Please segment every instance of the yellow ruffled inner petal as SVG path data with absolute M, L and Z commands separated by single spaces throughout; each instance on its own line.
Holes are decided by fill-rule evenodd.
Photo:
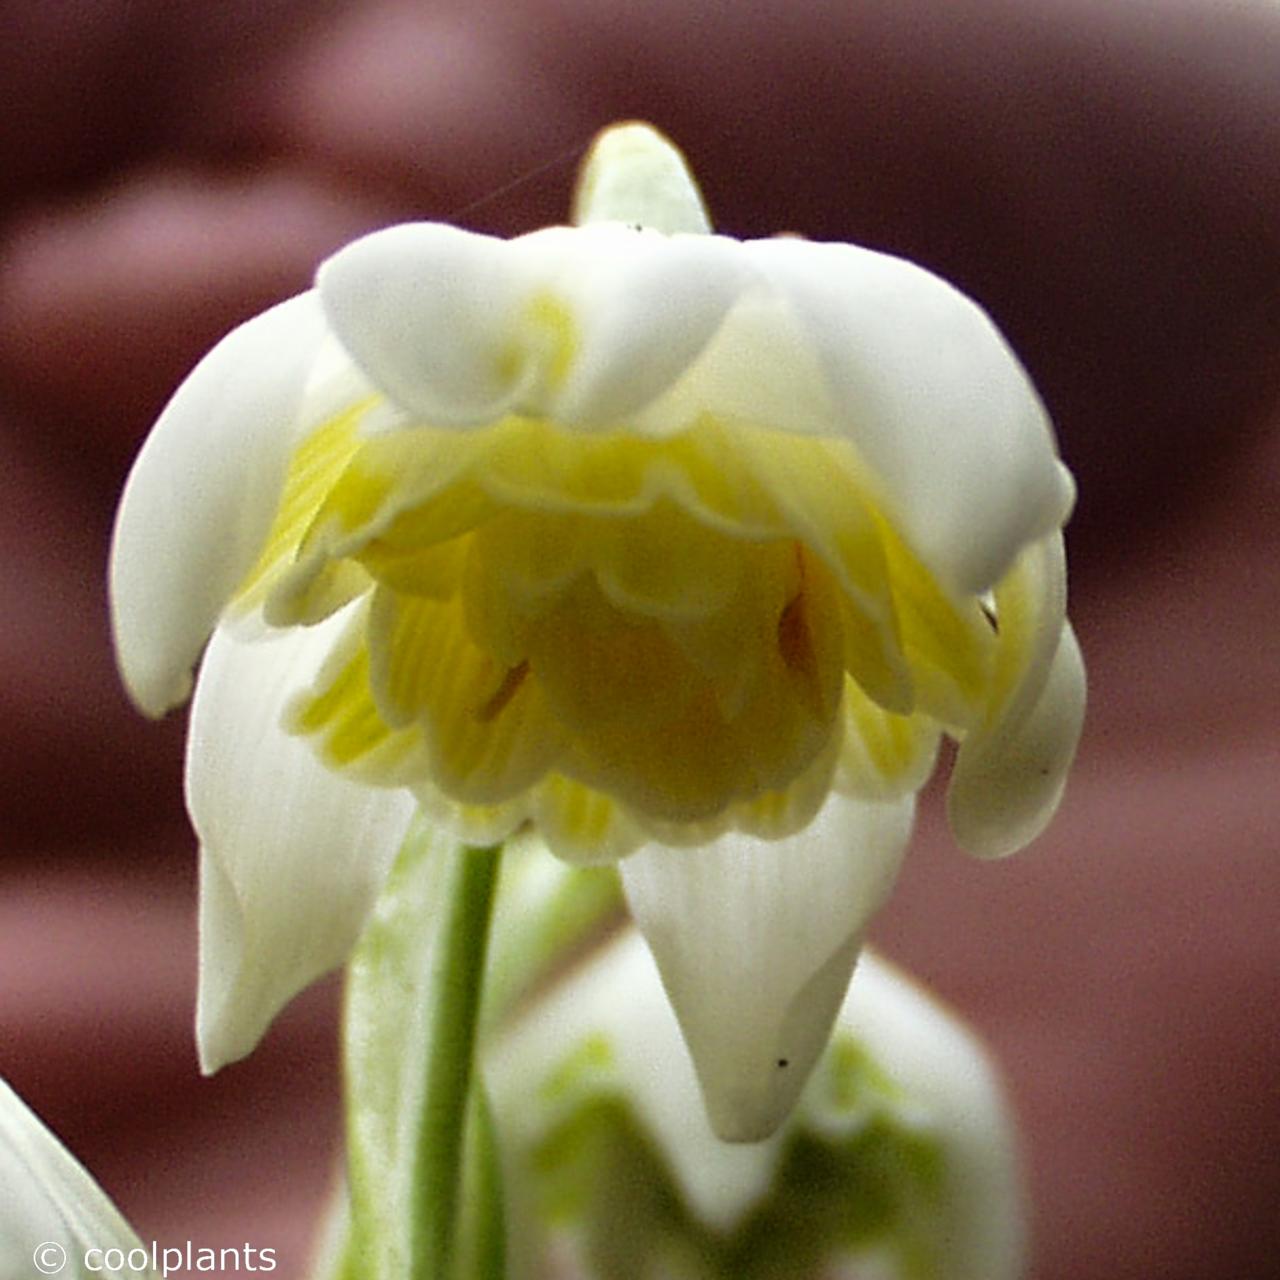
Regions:
M 994 588 L 994 656 L 981 729 L 989 730 L 999 721 L 1014 721 L 1029 711 L 1038 697 L 1059 644 L 1065 618 L 1066 596 L 1065 558 L 1061 533 L 1056 533 L 1023 550 L 1008 573 Z
M 950 727 L 964 727 L 972 724 L 988 700 L 996 648 L 993 630 L 977 599 L 952 600 L 884 519 L 878 522 L 886 557 L 899 626 L 903 653 L 912 671 L 919 708 Z
M 775 542 L 758 546 L 749 572 L 741 573 L 735 594 L 718 610 L 701 617 L 668 619 L 662 624 L 665 632 L 711 688 L 720 716 L 728 722 L 737 718 L 765 679 L 770 651 L 778 645 L 777 632 L 789 603 L 797 593 L 799 577 L 794 543 Z
M 572 737 L 572 749 L 560 766 L 568 776 L 618 799 L 633 810 L 676 823 L 703 821 L 715 817 L 745 786 L 740 737 L 725 730 L 711 707 L 698 703 L 669 711 L 658 733 L 642 731 L 622 720 L 596 725 Z
M 357 425 L 374 402 L 367 401 L 356 405 L 322 425 L 303 440 L 293 453 L 287 472 L 280 505 L 271 529 L 256 562 L 242 582 L 232 602 L 233 611 L 246 612 L 259 608 L 287 571 L 307 532 L 317 511 L 360 446 Z
M 828 745 L 812 764 L 785 788 L 768 791 L 735 807 L 730 816 L 734 828 L 763 839 L 780 839 L 794 834 L 808 825 L 821 807 L 830 790 L 843 734 L 839 725 Z
M 263 616 L 270 626 L 277 627 L 313 625 L 327 618 L 347 604 L 365 594 L 371 585 L 370 577 L 360 564 L 351 560 L 331 559 L 316 551 L 305 552 L 305 542 L 292 564 L 282 570 L 263 604 Z
M 459 600 L 445 603 L 378 590 L 369 619 L 370 678 L 375 701 L 389 724 L 421 724 L 436 785 L 465 804 L 491 805 L 509 800 L 539 780 L 557 760 L 563 739 L 538 682 L 530 678 L 527 664 L 507 669 L 471 641 Z
M 664 496 L 705 525 L 738 536 L 754 538 L 785 537 L 790 530 L 766 476 L 758 476 L 736 445 L 737 432 L 707 416 L 688 432 L 662 439 L 637 436 L 624 429 L 578 434 L 542 420 L 513 415 L 473 433 L 424 428 L 404 433 L 399 444 L 380 443 L 377 453 L 362 459 L 367 474 L 382 475 L 386 493 L 395 488 L 397 510 L 416 508 L 435 501 L 450 485 L 475 484 L 500 506 L 532 511 L 624 516 L 642 513 Z M 351 505 L 349 529 L 371 514 L 366 506 Z M 435 456 L 438 465 L 423 467 L 422 455 Z
M 571 776 L 621 799 L 633 812 L 659 822 L 687 824 L 713 821 L 731 805 L 789 786 L 822 749 L 831 730 L 791 708 L 779 715 L 768 698 L 759 698 L 737 720 L 725 722 L 712 702 L 703 698 L 670 712 L 658 732 L 645 732 L 622 720 L 594 726 L 572 736 L 572 750 L 561 766 Z
M 383 785 L 403 785 L 422 772 L 427 763 L 417 728 L 395 730 L 382 718 L 373 700 L 369 676 L 369 652 L 361 637 L 340 647 L 321 673 L 314 688 L 296 697 L 285 712 L 285 727 L 295 733 L 311 737 L 322 759 L 332 768 L 367 782 Z
M 383 540 L 376 540 L 364 547 L 359 556 L 359 562 L 374 581 L 398 593 L 444 601 L 451 599 L 461 590 L 469 543 L 469 538 L 461 537 L 416 550 L 404 551 Z
M 853 680 L 847 680 L 843 705 L 844 734 L 836 772 L 836 786 L 847 794 L 873 800 L 891 799 L 919 790 L 932 771 L 941 737 L 939 726 L 929 716 L 919 713 L 903 716 L 888 712 L 868 698 Z
M 905 657 L 893 589 L 891 569 L 883 543 L 882 522 L 857 485 L 857 461 L 835 442 L 804 439 L 744 428 L 733 435 L 740 458 L 775 495 L 779 512 L 791 534 L 823 561 L 841 587 L 845 643 L 844 664 L 874 699 L 893 711 L 910 712 L 915 700 L 913 673 Z
M 586 536 L 591 568 L 603 593 L 620 609 L 660 619 L 702 619 L 723 609 L 735 593 L 754 556 L 747 555 L 741 538 L 727 536 L 698 523 L 665 498 L 635 520 L 593 520 Z
M 488 846 L 501 843 L 516 833 L 529 819 L 532 804 L 527 794 L 510 801 L 494 805 L 463 804 L 443 792 L 424 775 L 410 785 L 424 817 L 452 834 L 461 843 L 473 846 Z
M 975 600 L 951 600 L 875 507 L 846 446 L 703 417 L 688 431 L 662 440 L 609 431 L 585 435 L 514 415 L 483 429 L 450 432 L 424 426 L 362 441 L 332 424 L 296 459 L 274 538 L 246 589 L 267 602 L 267 620 L 314 620 L 361 590 L 372 596 L 366 646 L 296 716 L 298 730 L 319 735 L 326 758 L 342 768 L 403 740 L 424 763 L 419 790 L 448 798 L 468 830 L 494 830 L 533 815 L 567 851 L 632 848 L 639 831 L 711 831 L 729 823 L 763 835 L 787 834 L 815 813 L 832 780 L 860 795 L 895 795 L 923 780 L 937 747 L 937 721 L 967 729 L 993 704 L 993 671 L 1004 648 Z M 1020 579 L 1001 587 L 1014 643 L 1020 625 Z M 1000 657 L 1001 689 L 1014 689 L 1027 663 Z
M 358 556 L 375 541 L 381 554 L 393 557 L 457 537 L 501 511 L 469 475 L 474 469 L 481 469 L 490 445 L 487 431 L 446 431 L 424 427 L 364 439 L 337 476 L 309 523 L 298 555 L 318 554 L 336 558 Z
M 468 541 L 464 576 L 461 587 L 468 625 L 474 640 L 510 666 L 525 660 L 528 655 L 527 629 L 530 619 L 549 606 L 589 569 L 585 554 L 585 530 L 578 518 L 557 516 L 541 519 L 522 511 L 508 511 L 480 527 Z
M 545 690 L 558 721 L 573 735 L 591 734 L 622 723 L 631 735 L 648 737 L 663 724 L 685 712 L 703 691 L 702 683 L 659 624 L 627 614 L 615 608 L 592 581 L 585 580 L 557 600 L 555 606 L 528 621 L 526 633 L 528 660 L 534 677 Z
M 509 385 L 516 384 L 536 372 L 545 392 L 559 391 L 567 380 L 580 349 L 581 339 L 578 322 L 571 307 L 549 289 L 534 294 L 524 307 L 517 338 L 504 347 L 497 360 L 500 380 Z
M 560 856 L 574 862 L 587 863 L 613 861 L 632 851 L 641 841 L 639 833 L 614 799 L 559 774 L 551 774 L 538 787 L 533 800 L 533 820 L 540 834 Z

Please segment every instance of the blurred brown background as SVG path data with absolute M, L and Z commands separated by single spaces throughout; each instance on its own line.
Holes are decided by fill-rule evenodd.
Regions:
M 832 0 L 648 0 L 528 0 L 484 7 L 451 0 L 6 1 L 0 7 L 0 846 L 0 1067 L 110 1189 L 145 1239 L 277 1248 L 285 1277 L 299 1275 L 333 1161 L 336 1126 L 332 989 L 306 996 L 251 1061 L 203 1083 L 193 1061 L 195 853 L 180 800 L 181 718 L 157 727 L 133 714 L 117 686 L 108 645 L 102 577 L 113 506 L 132 454 L 167 395 L 198 356 L 232 324 L 306 284 L 317 261 L 352 235 L 390 221 L 432 216 L 503 234 L 564 218 L 575 157 L 598 126 L 630 115 L 654 120 L 687 149 L 723 231 L 852 239 L 912 256 L 955 280 L 991 309 L 1041 386 L 1083 493 L 1071 534 L 1074 614 L 1092 672 L 1092 716 L 1063 814 L 1038 847 L 999 867 L 965 861 L 930 810 L 878 941 L 960 1006 L 997 1049 L 1025 1124 L 1036 1211 L 1036 1280 L 1262 1278 L 1280 1254 L 1280 863 L 1280 468 L 1280 5 L 1271 0 Z

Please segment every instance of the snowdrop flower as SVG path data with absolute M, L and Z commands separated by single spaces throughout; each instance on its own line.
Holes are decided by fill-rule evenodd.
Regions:
M 981 856 L 1007 854 L 1038 834 L 1056 806 L 1080 728 L 1084 682 L 1078 649 L 1066 621 L 1062 529 L 1074 497 L 1042 406 L 1018 362 L 982 310 L 924 269 L 862 248 L 786 238 L 744 243 L 714 234 L 681 156 L 649 128 L 632 124 L 602 134 L 583 173 L 575 224 L 504 241 L 435 223 L 390 227 L 347 246 L 320 267 L 315 288 L 242 325 L 208 354 L 166 407 L 132 470 L 115 527 L 110 584 L 118 660 L 136 703 L 156 716 L 186 699 L 202 651 L 188 746 L 188 802 L 201 842 L 201 971 L 197 1037 L 208 1070 L 247 1053 L 285 1000 L 349 954 L 415 806 L 471 844 L 495 843 L 529 823 L 566 860 L 620 860 L 630 906 L 657 957 L 721 1133 L 747 1139 L 771 1131 L 794 1101 L 842 1000 L 866 921 L 890 888 L 941 734 L 959 742 L 948 796 L 959 843 Z
M 537 1002 L 484 1054 L 484 1071 L 504 1139 L 511 1276 L 663 1277 L 684 1280 L 873 1276 L 880 1280 L 1016 1280 L 1024 1263 L 1026 1212 L 1012 1119 L 987 1054 L 958 1021 L 901 973 L 869 952 L 860 961 L 828 1048 L 790 1118 L 768 1142 L 729 1145 L 718 1141 L 706 1123 L 693 1070 L 652 960 L 638 935 L 628 930 Z

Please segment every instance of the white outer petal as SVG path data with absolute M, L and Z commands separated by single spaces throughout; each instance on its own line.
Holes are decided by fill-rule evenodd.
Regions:
M 135 702 L 156 717 L 187 698 L 191 685 L 191 670 L 225 603 L 257 556 L 275 513 L 295 435 L 295 420 L 313 362 L 324 341 L 324 320 L 313 292 L 284 302 L 235 329 L 208 354 L 176 392 L 149 435 L 128 478 L 115 523 L 110 565 L 111 610 L 118 664 Z
M 34 1264 L 37 1248 L 43 1245 L 59 1246 L 66 1254 L 64 1277 L 86 1280 L 91 1273 L 83 1267 L 85 1250 L 142 1249 L 141 1241 L 95 1181 L 4 1080 L 0 1078 L 0 1280 L 26 1280 L 39 1274 Z M 91 1272 L 111 1280 L 139 1275 L 134 1270 L 115 1271 L 104 1268 Z M 57 1261 L 56 1252 L 47 1256 L 51 1265 Z
M 614 426 L 669 387 L 709 342 L 748 276 L 737 242 L 697 235 L 667 237 L 607 224 L 581 228 L 552 227 L 507 242 L 440 224 L 407 224 L 372 234 L 341 250 L 323 265 L 316 279 L 328 320 L 354 359 L 386 394 L 433 426 L 464 426 L 486 424 L 510 412 L 546 415 L 568 426 Z M 573 353 L 562 385 L 551 376 L 546 345 L 555 341 L 530 319 L 530 309 L 548 298 L 571 319 Z
M 904 1104 L 917 1114 L 926 1132 L 940 1143 L 945 1154 L 945 1184 L 940 1195 L 941 1214 L 931 1233 L 947 1244 L 948 1280 L 1013 1280 L 1022 1275 L 1026 1248 L 1026 1203 L 1017 1153 L 1016 1129 L 995 1068 L 983 1047 L 958 1018 L 898 970 L 868 950 L 860 962 L 838 1020 L 839 1028 L 849 1031 L 905 1095 Z
M 407 829 L 415 804 L 407 792 L 360 786 L 323 767 L 307 742 L 281 729 L 281 712 L 289 696 L 310 681 L 347 621 L 346 612 L 315 628 L 291 630 L 269 639 L 244 644 L 220 628 L 208 645 L 192 708 L 187 761 L 187 801 L 200 842 L 200 964 L 196 1037 L 203 1071 L 209 1073 L 250 1053 L 278 1011 L 301 989 L 347 959 Z
M 892 886 L 910 833 L 915 797 L 878 805 L 833 794 L 810 825 L 794 836 L 772 842 L 733 832 L 703 847 L 677 849 L 649 845 L 620 864 L 624 887 L 634 917 L 652 949 L 696 1066 L 713 1128 L 727 1141 L 757 1141 L 773 1133 L 793 1106 L 826 1040 L 854 967 L 865 926 Z
M 653 1138 L 692 1210 L 704 1225 L 721 1232 L 731 1231 L 768 1189 L 778 1161 L 780 1137 L 763 1143 L 729 1145 L 718 1140 L 709 1128 L 695 1071 L 652 958 L 640 935 L 628 929 L 569 977 L 531 1004 L 525 1017 L 486 1048 L 483 1058 L 485 1075 L 507 1150 L 513 1151 L 535 1139 L 548 1107 L 540 1091 L 545 1081 L 591 1037 L 604 1036 L 611 1051 L 611 1063 L 647 1135 Z
M 951 588 L 967 595 L 985 591 L 1006 571 L 1018 549 L 1064 523 L 1074 499 L 1074 483 L 1058 459 L 1047 415 L 1021 364 L 984 311 L 941 279 L 906 261 L 853 246 L 777 239 L 746 244 L 747 258 L 791 304 L 820 357 L 839 417 L 833 428 L 855 445 L 878 483 L 878 498 L 925 563 Z
M 958 842 L 968 851 L 982 857 L 1001 857 L 1020 850 L 1044 830 L 1058 807 L 1081 734 L 1086 700 L 1086 678 L 1082 656 L 1072 628 L 1065 624 L 1046 679 L 1033 706 L 1017 720 L 999 722 L 995 732 L 971 735 L 960 746 L 949 784 L 947 802 L 948 821 Z

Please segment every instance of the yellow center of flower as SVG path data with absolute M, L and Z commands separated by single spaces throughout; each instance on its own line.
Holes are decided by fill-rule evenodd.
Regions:
M 950 600 L 908 551 L 867 496 L 854 456 L 838 444 L 705 420 L 675 437 L 653 440 L 618 431 L 582 435 L 544 421 L 513 416 L 480 430 L 448 431 L 424 427 L 366 438 L 356 434 L 364 405 L 325 426 L 297 450 L 272 536 L 238 596 L 241 611 L 261 607 L 272 626 L 315 622 L 360 596 L 366 601 L 317 686 L 294 707 L 293 728 L 314 735 L 328 763 L 380 781 L 432 788 L 466 813 L 489 814 L 521 803 L 576 826 L 575 839 L 625 813 L 651 831 L 732 820 L 759 828 L 796 825 L 812 812 L 837 770 L 905 780 L 932 751 L 936 726 L 972 722 L 990 681 L 992 634 L 976 601 Z

